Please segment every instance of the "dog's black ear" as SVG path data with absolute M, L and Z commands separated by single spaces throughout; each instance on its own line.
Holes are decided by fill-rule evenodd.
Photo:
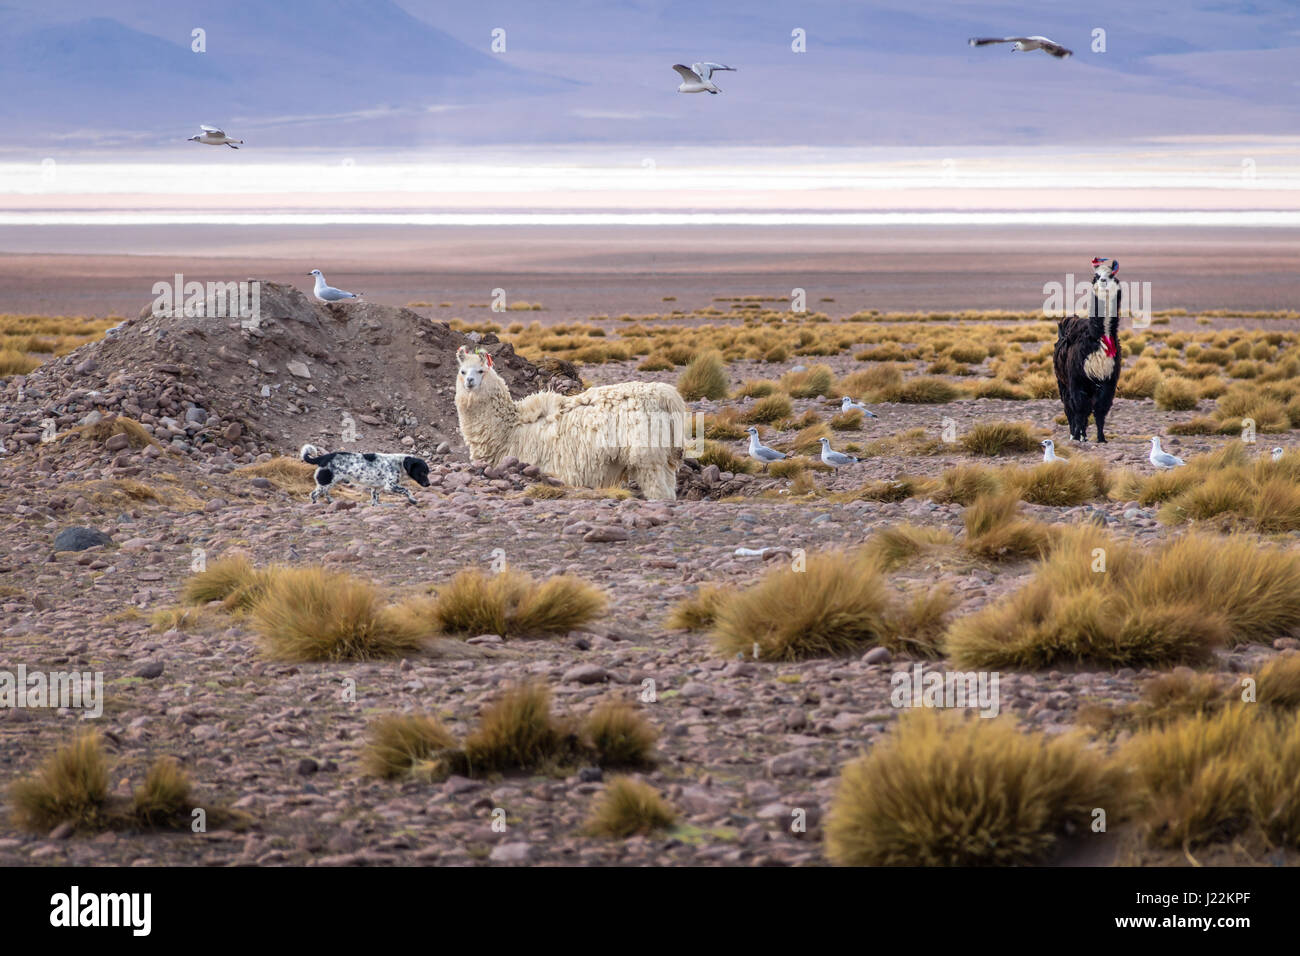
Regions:
M 405 456 L 403 460 L 403 467 L 405 471 L 412 479 L 422 486 L 428 486 L 429 482 L 428 478 L 429 474 L 428 464 L 422 459 L 414 456 Z

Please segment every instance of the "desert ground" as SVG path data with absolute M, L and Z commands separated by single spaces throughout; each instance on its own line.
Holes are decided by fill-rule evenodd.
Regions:
M 182 231 L 156 227 L 0 228 L 0 332 L 54 338 L 47 353 L 5 342 L 19 364 L 0 381 L 0 670 L 103 672 L 103 716 L 50 707 L 0 708 L 0 865 L 767 865 L 1005 863 L 1072 865 L 1295 864 L 1300 847 L 1295 780 L 1259 769 L 1300 762 L 1300 448 L 1300 237 L 1292 230 L 958 230 L 716 229 L 691 232 L 689 248 L 668 230 L 244 230 L 214 225 Z M 452 407 L 457 346 L 486 347 L 516 395 L 642 380 L 678 384 L 703 425 L 703 453 L 682 463 L 676 501 L 645 501 L 628 489 L 571 489 L 522 462 L 470 462 Z M 1069 442 L 1051 365 L 1056 322 L 1043 316 L 1043 283 L 1088 275 L 1091 254 L 1120 258 L 1123 279 L 1152 282 L 1151 324 L 1120 327 L 1122 373 L 1104 444 Z M 581 580 L 600 603 L 529 627 L 476 627 L 453 614 L 460 571 Z M 331 449 L 409 452 L 430 462 L 431 487 L 407 485 L 419 502 L 349 491 L 313 505 L 311 468 L 293 459 L 307 441 Z M 897 702 L 895 675 L 925 672 L 999 674 L 999 715 L 930 725 Z M 197 281 L 262 280 L 264 319 L 255 333 L 235 320 L 151 315 L 152 285 L 179 273 Z M 533 714 L 532 742 L 491 763 L 474 760 L 505 695 L 526 682 L 549 693 L 552 722 Z M 376 636 L 363 654 L 288 652 L 277 595 L 316 648 L 332 641 L 331 601 L 347 586 L 366 593 L 355 626 Z M 53 754 L 88 729 L 98 733 L 91 798 L 55 800 Z M 669 816 L 621 808 L 631 836 L 594 824 L 623 776 L 653 788 Z M 622 761 L 595 740 L 592 714 L 620 703 L 638 747 Z M 311 267 L 366 300 L 325 306 L 307 297 Z M 285 580 L 299 571 L 322 575 L 325 613 L 297 604 Z M 1004 809 L 983 818 L 951 776 L 995 788 Z M 748 425 L 791 460 L 765 469 L 745 457 Z M 815 458 L 820 436 L 863 461 L 832 472 Z M 146 819 L 138 795 L 145 778 L 176 797 Z M 1147 460 L 1152 434 L 1187 465 L 1160 473 Z M 172 757 L 189 784 L 169 791 L 149 769 Z M 878 418 L 839 414 L 842 395 L 865 402 Z M 66 333 L 52 330 L 63 315 L 95 320 Z M 1069 463 L 1040 465 L 1047 437 Z M 1251 677 L 1258 700 L 1237 702 L 1241 678 Z M 1102 548 L 1111 570 L 1078 570 Z M 793 288 L 806 289 L 806 312 L 790 311 Z M 490 309 L 493 288 L 506 289 L 506 312 Z

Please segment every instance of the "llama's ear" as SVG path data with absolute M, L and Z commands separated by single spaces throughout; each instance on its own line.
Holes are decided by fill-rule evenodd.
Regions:
M 456 352 L 456 357 L 458 364 L 463 363 L 464 359 L 469 352 L 468 347 L 466 346 L 460 346 Z

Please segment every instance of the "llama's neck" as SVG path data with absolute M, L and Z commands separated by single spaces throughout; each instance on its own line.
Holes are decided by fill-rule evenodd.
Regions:
M 458 382 L 455 401 L 461 433 L 467 444 L 472 459 L 496 464 L 505 456 L 514 430 L 519 420 L 517 407 L 504 382 L 494 371 L 488 371 L 480 385 L 471 391 Z

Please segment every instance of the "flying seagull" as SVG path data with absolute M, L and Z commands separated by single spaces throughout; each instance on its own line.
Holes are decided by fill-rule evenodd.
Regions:
M 824 463 L 836 468 L 855 463 L 859 463 L 862 460 L 854 456 L 833 451 L 830 447 L 829 439 L 821 437 L 820 441 L 822 448 L 821 455 L 821 459 Z
M 187 138 L 188 140 L 204 144 L 217 146 L 226 145 L 233 149 L 238 149 L 235 143 L 243 144 L 244 141 L 232 139 L 221 129 L 207 125 L 200 125 L 201 134 Z
M 879 418 L 876 414 L 871 411 L 863 404 L 855 402 L 847 395 L 842 397 L 841 412 L 846 413 L 852 410 L 857 410 L 861 411 L 871 418 Z
M 709 62 L 697 62 L 690 67 L 680 64 L 675 64 L 672 68 L 682 77 L 683 81 L 677 88 L 678 93 L 692 93 L 707 92 L 715 95 L 721 91 L 712 80 L 713 73 L 717 71 L 729 71 L 736 72 L 735 68 L 720 64 Z
M 786 454 L 762 444 L 759 439 L 757 428 L 752 426 L 746 430 L 750 436 L 749 447 L 749 454 L 754 458 L 766 464 L 786 458 Z
M 1014 51 L 1027 52 L 1041 49 L 1056 58 L 1063 59 L 1072 56 L 1072 51 L 1045 37 L 1038 36 L 1028 37 L 978 38 L 970 38 L 968 42 L 970 46 L 980 46 L 1004 43 L 1012 43 Z
M 1162 451 L 1159 436 L 1153 436 L 1151 453 L 1149 459 L 1152 465 L 1161 470 L 1168 470 L 1185 464 L 1184 460 Z
M 1050 463 L 1053 462 L 1064 462 L 1067 460 L 1056 456 L 1054 448 L 1054 442 L 1050 439 L 1041 441 L 1040 444 L 1044 449 L 1044 462 Z
M 308 275 L 315 278 L 314 295 L 321 302 L 332 302 L 359 298 L 360 294 L 356 294 L 335 288 L 327 284 L 320 270 L 313 270 Z

